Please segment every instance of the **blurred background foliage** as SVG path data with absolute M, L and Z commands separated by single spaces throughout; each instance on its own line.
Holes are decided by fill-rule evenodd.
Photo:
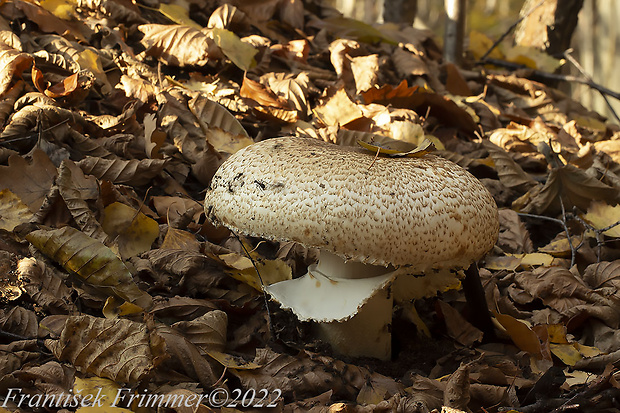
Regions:
M 579 15 L 579 22 L 572 39 L 573 55 L 593 81 L 616 92 L 620 90 L 620 76 L 616 75 L 616 69 L 620 64 L 620 28 L 617 23 L 620 19 L 620 0 L 586 0 Z M 468 0 L 467 19 L 465 33 L 466 45 L 469 32 L 478 31 L 495 40 L 501 36 L 518 20 L 520 11 L 526 0 Z M 345 15 L 368 23 L 383 22 L 384 1 L 364 0 L 330 0 L 331 5 L 339 10 Z M 414 27 L 431 29 L 437 36 L 439 43 L 443 37 L 445 25 L 444 0 L 417 0 L 417 12 Z M 563 83 L 560 88 L 590 109 L 594 110 L 614 121 L 612 113 L 605 101 L 598 92 L 584 85 Z M 569 63 L 560 71 L 565 74 L 581 76 L 578 70 Z M 620 104 L 617 100 L 609 99 L 614 110 L 620 115 Z M 514 41 L 514 32 L 503 41 L 510 44 Z

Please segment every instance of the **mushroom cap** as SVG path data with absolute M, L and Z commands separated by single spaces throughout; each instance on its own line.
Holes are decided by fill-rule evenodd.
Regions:
M 216 224 L 222 224 L 238 233 L 280 241 L 294 241 L 306 246 L 327 250 L 349 260 L 378 265 L 411 266 L 412 271 L 423 272 L 430 268 L 455 268 L 466 267 L 486 254 L 496 242 L 499 230 L 498 211 L 492 196 L 482 183 L 461 167 L 446 159 L 430 154 L 422 157 L 384 158 L 359 148 L 340 146 L 313 139 L 284 137 L 266 140 L 249 146 L 235 153 L 218 169 L 206 193 L 205 210 L 208 218 Z

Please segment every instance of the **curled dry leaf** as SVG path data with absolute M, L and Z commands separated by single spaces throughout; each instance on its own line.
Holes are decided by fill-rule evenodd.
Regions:
M 52 352 L 58 360 L 72 363 L 80 372 L 93 374 L 101 377 L 108 378 L 118 383 L 136 384 L 167 357 L 163 339 L 156 334 L 150 332 L 145 324 L 123 319 L 106 319 L 85 315 L 69 317 L 66 321 L 60 337 L 56 340 L 46 340 L 46 345 Z
M 500 229 L 499 238 L 496 245 L 503 249 L 504 252 L 516 254 L 529 253 L 534 251 L 533 245 L 528 231 L 516 212 L 508 209 L 502 209 L 499 211 Z
M 18 262 L 18 276 L 21 281 L 21 287 L 31 298 L 35 303 L 45 309 L 52 314 L 67 314 L 78 311 L 71 297 L 72 290 L 66 286 L 63 279 L 56 274 L 54 270 L 48 267 L 43 262 L 38 261 L 34 258 L 24 258 Z
M 2 68 L 0 71 L 0 96 L 4 95 L 9 89 L 12 79 L 15 77 L 21 76 L 22 72 L 29 68 L 33 61 L 33 57 L 30 55 L 15 49 L 5 43 L 0 43 L 0 67 Z
M 62 265 L 65 270 L 78 275 L 82 281 L 98 289 L 107 294 L 116 296 L 145 309 L 151 308 L 152 300 L 148 294 L 140 290 L 134 282 L 131 274 L 125 265 L 110 249 L 100 242 L 71 227 L 65 227 L 57 230 L 37 230 L 30 233 L 25 238 L 46 255 Z
M 115 159 L 107 159 L 91 157 L 86 157 L 77 164 L 85 173 L 96 177 L 100 180 L 108 180 L 114 183 L 134 185 L 138 186 L 146 184 L 150 182 L 161 173 L 166 164 L 166 160 L 156 159 L 131 160 Z
M 58 169 L 59 175 L 56 183 L 60 194 L 75 221 L 82 231 L 87 235 L 102 242 L 106 242 L 108 238 L 101 225 L 96 218 L 94 213 L 90 209 L 86 201 L 98 198 L 99 194 L 98 186 L 95 178 L 91 176 L 86 177 L 80 168 L 73 162 L 69 160 L 64 160 Z
M 176 25 L 143 24 L 137 27 L 145 35 L 141 41 L 146 49 L 145 53 L 160 59 L 163 62 L 169 65 L 182 67 L 187 66 L 204 66 L 211 62 L 219 60 L 222 56 L 221 50 L 215 43 L 213 39 L 208 37 L 205 32 L 188 26 Z

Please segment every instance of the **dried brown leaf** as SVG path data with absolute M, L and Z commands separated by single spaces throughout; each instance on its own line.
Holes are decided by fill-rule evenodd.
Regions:
M 56 183 L 59 189 L 60 194 L 73 218 L 82 231 L 87 235 L 102 242 L 106 242 L 107 236 L 94 214 L 90 209 L 86 201 L 89 200 L 97 199 L 99 195 L 99 189 L 95 178 L 91 176 L 86 177 L 80 168 L 73 162 L 69 160 L 64 160 L 58 169 L 59 175 Z
M 116 201 L 105 208 L 101 225 L 103 229 L 109 236 L 113 238 L 118 247 L 120 255 L 125 259 L 139 254 L 146 251 L 150 250 L 153 243 L 159 235 L 159 227 L 158 223 L 141 212 L 129 206 Z
M 11 82 L 14 77 L 20 77 L 23 71 L 24 71 L 33 63 L 33 58 L 31 55 L 24 53 L 9 46 L 4 43 L 0 43 L 0 67 L 2 68 L 0 71 L 0 96 L 4 95 L 9 90 Z
M 508 253 L 517 254 L 530 253 L 535 251 L 528 231 L 516 212 L 508 209 L 502 209 L 499 211 L 500 229 L 499 238 L 497 242 L 498 246 Z
M 19 306 L 8 308 L 0 310 L 0 330 L 26 338 L 37 338 L 38 334 L 38 322 L 36 314 L 32 311 Z
M 77 164 L 85 173 L 96 177 L 100 180 L 108 180 L 114 183 L 125 184 L 139 186 L 149 183 L 160 174 L 166 164 L 166 160 L 156 159 L 147 159 L 139 160 L 133 159 L 129 160 L 119 159 L 107 159 L 91 157 L 86 157 Z
M 145 324 L 135 322 L 123 319 L 106 319 L 85 315 L 68 317 L 58 340 L 46 340 L 46 345 L 54 354 L 58 360 L 70 362 L 82 373 L 88 373 L 107 378 L 119 383 L 136 384 L 147 374 L 163 361 L 166 356 L 164 343 L 161 337 L 149 331 Z
M 137 27 L 145 35 L 141 41 L 146 49 L 145 53 L 159 59 L 163 62 L 169 65 L 182 67 L 187 66 L 202 66 L 206 65 L 213 60 L 219 60 L 222 56 L 221 50 L 215 44 L 214 40 L 208 37 L 204 32 L 188 26 L 176 25 L 143 24 Z
M 63 266 L 66 270 L 79 276 L 83 282 L 95 287 L 105 293 L 118 297 L 145 309 L 151 308 L 152 300 L 148 294 L 140 290 L 134 282 L 131 273 L 119 258 L 108 248 L 100 242 L 70 227 L 55 230 L 37 230 L 29 233 L 26 237 L 36 248 Z
M 490 143 L 485 141 L 485 146 L 494 162 L 500 181 L 503 185 L 509 188 L 513 188 L 523 190 L 528 190 L 538 183 L 520 167 L 507 152 Z
M 226 312 L 215 310 L 207 313 L 190 321 L 181 321 L 172 325 L 173 328 L 181 333 L 184 337 L 201 350 L 203 355 L 210 351 L 224 351 L 226 343 L 226 339 L 228 320 Z
M 33 154 L 32 162 L 30 163 L 23 157 L 15 155 L 10 157 L 8 166 L 0 166 L 0 189 L 8 188 L 22 200 L 29 208 L 31 212 L 36 212 L 41 206 L 45 197 L 49 190 L 57 174 L 56 168 L 43 151 L 35 150 Z
M 181 320 L 193 320 L 199 318 L 208 313 L 217 309 L 216 304 L 211 301 L 202 299 L 197 299 L 186 297 L 175 296 L 164 299 L 155 299 L 151 313 L 155 315 L 158 319 L 169 321 L 172 323 Z
M 28 209 L 28 206 L 21 201 L 20 198 L 7 189 L 0 190 L 0 229 L 11 231 L 19 225 L 30 221 L 33 216 L 32 212 Z
M 188 339 L 171 327 L 160 324 L 156 326 L 154 334 L 165 341 L 166 352 L 169 357 L 161 366 L 161 367 L 182 373 L 193 379 L 198 380 L 204 388 L 209 388 L 216 382 L 217 378 L 209 362 L 201 353 L 197 346 L 192 343 Z
M 44 263 L 33 258 L 23 258 L 18 264 L 18 276 L 21 281 L 21 287 L 31 298 L 34 302 L 52 314 L 67 314 L 78 311 L 71 296 L 72 290 L 66 286 L 63 279 L 51 268 L 47 267 Z
M 562 210 L 562 203 L 566 211 L 570 211 L 575 206 L 582 210 L 587 210 L 593 200 L 601 200 L 612 204 L 620 202 L 620 195 L 616 189 L 605 184 L 587 174 L 586 172 L 571 165 L 566 165 L 559 168 L 553 169 L 550 173 L 545 184 L 538 193 L 533 193 L 521 208 L 523 212 L 529 213 L 558 215 Z

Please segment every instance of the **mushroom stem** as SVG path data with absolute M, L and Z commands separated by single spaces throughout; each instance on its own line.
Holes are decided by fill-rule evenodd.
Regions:
M 392 268 L 345 261 L 337 255 L 321 251 L 319 263 L 308 268 L 308 273 L 300 278 L 276 283 L 265 288 L 283 308 L 289 308 L 303 321 L 314 321 L 321 338 L 329 343 L 336 353 L 353 357 L 373 357 L 385 360 L 391 357 L 391 341 L 390 326 L 392 319 L 393 296 L 388 290 L 390 284 L 398 272 Z

